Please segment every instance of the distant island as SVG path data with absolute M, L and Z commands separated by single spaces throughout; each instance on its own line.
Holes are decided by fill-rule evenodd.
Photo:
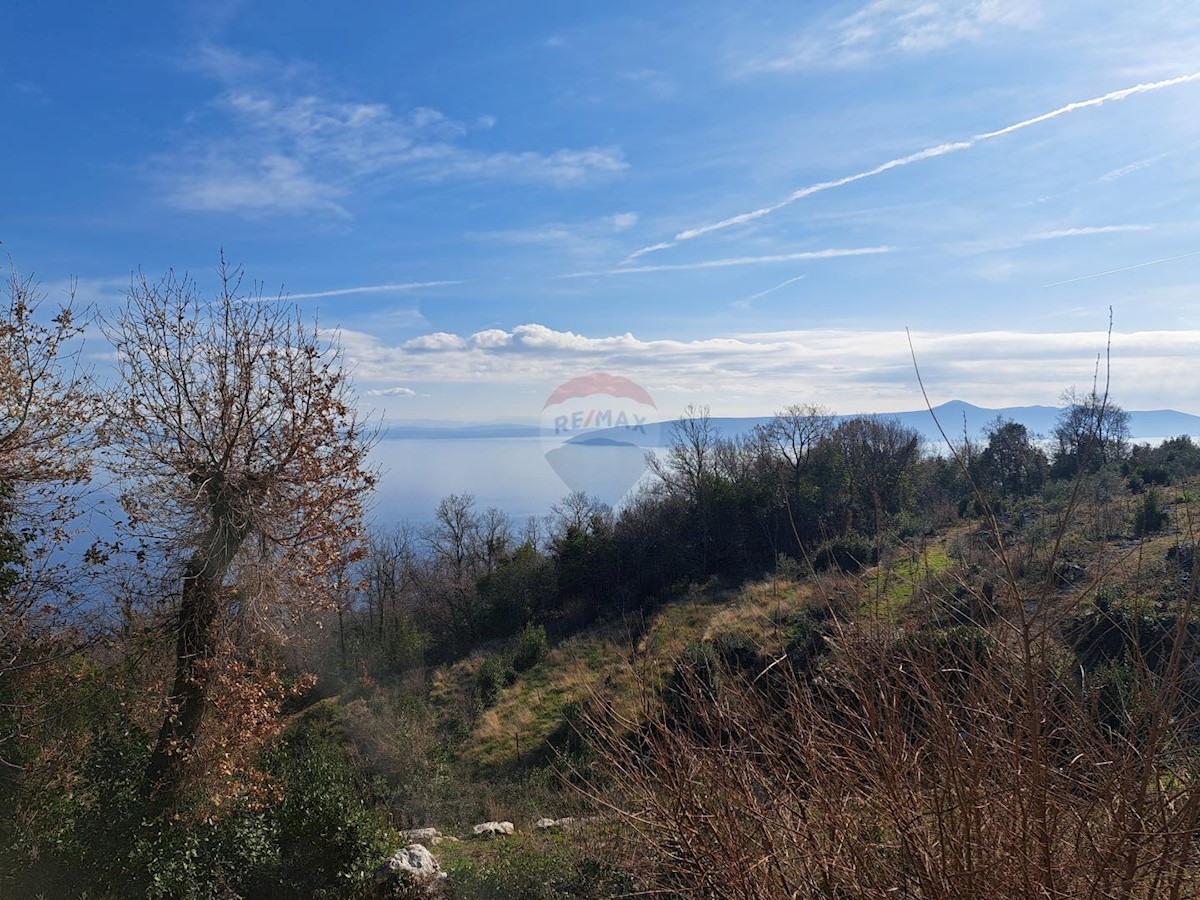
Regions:
M 998 417 L 1018 422 L 1035 435 L 1049 435 L 1061 411 L 1059 407 L 1037 405 L 996 408 L 981 407 L 961 400 L 953 400 L 934 407 L 933 411 L 948 436 L 955 440 L 966 434 L 973 438 L 982 438 L 989 423 Z M 459 440 L 550 437 L 539 425 L 508 423 L 469 425 L 423 425 L 398 424 L 387 426 L 384 438 L 398 440 Z M 1129 410 L 1129 438 L 1140 441 L 1187 435 L 1200 437 L 1200 416 L 1171 409 Z M 919 432 L 927 443 L 939 443 L 943 440 L 928 409 L 870 414 L 880 417 L 896 419 Z M 754 417 L 713 417 L 710 421 L 714 428 L 727 437 L 746 434 L 756 426 L 769 422 L 772 417 L 765 415 Z M 615 428 L 588 432 L 572 442 L 592 444 L 601 441 L 618 444 L 629 443 L 628 438 L 622 429 Z M 649 428 L 648 438 L 637 441 L 640 446 L 665 446 L 670 437 L 670 428 Z M 834 417 L 841 420 L 862 414 L 850 413 Z M 673 419 L 654 424 L 669 425 Z

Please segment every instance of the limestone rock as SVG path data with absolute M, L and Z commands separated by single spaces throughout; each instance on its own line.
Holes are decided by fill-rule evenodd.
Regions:
M 545 818 L 539 819 L 534 826 L 540 830 L 561 829 L 566 828 L 574 824 L 576 821 L 574 817 L 564 817 L 559 819 Z
M 473 829 L 473 833 L 476 837 L 489 838 L 511 835 L 514 831 L 514 824 L 506 821 L 502 822 L 491 821 L 476 825 Z
M 400 839 L 409 844 L 418 843 L 429 843 L 441 836 L 441 832 L 435 827 L 424 827 L 399 832 Z
M 422 884 L 426 884 L 446 878 L 446 873 L 442 871 L 435 857 L 422 844 L 414 843 L 398 850 L 381 866 L 379 876 L 384 880 L 391 878 L 401 879 Z

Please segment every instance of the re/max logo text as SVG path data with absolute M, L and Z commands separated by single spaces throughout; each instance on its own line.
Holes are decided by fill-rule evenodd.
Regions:
M 556 416 L 554 420 L 555 434 L 589 428 L 624 428 L 645 434 L 646 417 L 621 411 L 615 414 L 611 409 L 593 409 L 588 411 L 578 411 L 570 415 Z

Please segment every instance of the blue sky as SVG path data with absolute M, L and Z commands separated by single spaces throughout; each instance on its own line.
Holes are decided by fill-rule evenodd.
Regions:
M 339 331 L 366 403 L 391 420 L 534 421 L 554 385 L 591 370 L 618 373 L 643 384 L 667 416 L 696 401 L 721 414 L 762 414 L 794 401 L 821 401 L 845 413 L 919 407 L 904 329 L 911 329 L 933 402 L 959 397 L 982 405 L 1053 403 L 1064 386 L 1090 384 L 1112 306 L 1114 395 L 1128 407 L 1200 410 L 1200 75 L 1200 10 L 1195 1 L 864 0 L 842 3 L 548 3 L 332 4 L 195 3 L 49 4 L 9 0 L 0 10 L 0 95 L 5 113 L 0 148 L 0 239 L 19 270 L 35 272 L 52 298 L 75 276 L 81 299 L 111 309 L 134 271 L 187 270 L 210 285 L 220 247 L 271 293 L 283 289 Z M 102 338 L 87 347 L 103 367 Z

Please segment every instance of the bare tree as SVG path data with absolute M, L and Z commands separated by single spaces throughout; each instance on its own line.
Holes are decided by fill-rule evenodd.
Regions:
M 363 595 L 367 608 L 368 618 L 375 627 L 377 637 L 382 639 L 387 627 L 396 628 L 402 616 L 401 604 L 406 596 L 410 594 L 416 578 L 416 555 L 413 529 L 406 523 L 401 523 L 389 532 L 373 534 L 369 544 L 369 553 L 363 563 L 364 585 Z
M 1077 472 L 1098 469 L 1105 464 L 1124 455 L 1129 434 L 1129 415 L 1108 397 L 1107 392 L 1100 394 L 1095 388 L 1087 394 L 1072 386 L 1060 395 L 1063 406 L 1053 433 L 1056 441 L 1055 463 L 1061 475 L 1073 475 Z
M 709 406 L 689 404 L 677 421 L 672 424 L 665 458 L 649 453 L 646 458 L 648 467 L 664 484 L 671 493 L 684 497 L 703 506 L 707 484 L 713 471 L 715 448 L 719 435 L 711 420 Z
M 797 491 L 802 481 L 804 470 L 818 444 L 830 436 L 835 424 L 835 417 L 830 409 L 816 404 L 793 404 L 776 413 L 771 420 L 755 429 L 756 437 L 773 448 L 789 467 L 793 491 Z
M 509 556 L 513 548 L 514 540 L 511 519 L 501 510 L 495 507 L 489 507 L 480 518 L 480 532 L 481 550 L 485 571 L 490 574 Z
M 467 494 L 452 494 L 442 499 L 436 507 L 434 523 L 425 530 L 424 537 L 433 565 L 436 581 L 432 588 L 449 614 L 451 628 L 464 631 L 472 641 L 478 636 L 478 600 L 476 584 L 483 562 L 481 517 L 476 510 L 474 496 Z
M 646 457 L 648 467 L 662 482 L 669 494 L 682 499 L 690 505 L 697 518 L 701 570 L 707 570 L 712 540 L 711 497 L 715 472 L 717 449 L 720 436 L 710 417 L 710 408 L 706 405 L 689 404 L 671 428 L 671 436 L 664 459 L 650 452 Z
M 80 559 L 71 566 L 62 546 L 74 536 L 80 498 L 87 487 L 95 441 L 96 398 L 90 375 L 79 366 L 79 341 L 83 328 L 74 305 L 73 293 L 52 313 L 43 309 L 45 298 L 35 281 L 9 270 L 4 301 L 0 303 L 0 683 L 78 645 L 81 621 L 77 605 L 86 593 L 86 567 Z M 0 745 L 12 735 L 0 735 Z
M 338 349 L 288 305 L 241 292 L 241 272 L 221 260 L 219 293 L 213 300 L 203 298 L 193 280 L 169 273 L 155 284 L 140 276 L 130 288 L 126 309 L 106 328 L 118 354 L 121 385 L 112 398 L 108 437 L 119 454 L 115 468 L 122 487 L 121 502 L 132 525 L 157 535 L 177 569 L 178 603 L 173 625 L 176 636 L 174 679 L 147 775 L 153 795 L 167 804 L 179 799 L 204 720 L 224 623 L 232 616 L 253 617 L 271 628 L 305 605 L 321 602 L 320 584 L 361 554 L 362 505 L 375 480 L 366 460 L 376 434 L 355 412 L 350 382 Z M 235 577 L 251 575 L 249 588 L 234 587 Z
M 577 490 L 566 495 L 559 501 L 551 506 L 551 512 L 546 518 L 552 537 L 560 538 L 573 529 L 582 533 L 590 533 L 594 524 L 600 521 L 608 520 L 612 514 L 612 510 L 597 497 L 588 495 L 585 491 Z

